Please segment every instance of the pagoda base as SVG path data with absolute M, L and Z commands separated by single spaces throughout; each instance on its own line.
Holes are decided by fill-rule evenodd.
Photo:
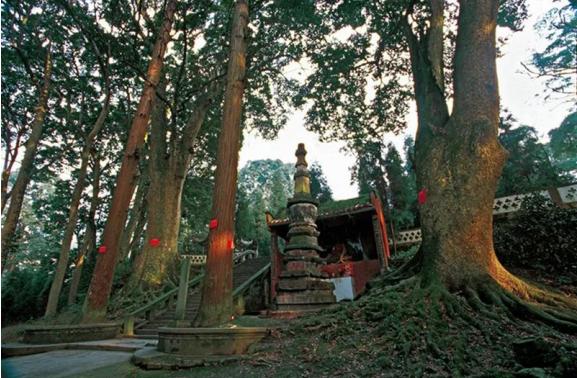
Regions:
M 337 302 L 334 293 L 334 284 L 330 281 L 326 279 L 320 269 L 322 261 L 315 250 L 296 250 L 286 251 L 283 261 L 284 268 L 280 275 L 277 290 L 277 295 L 275 299 L 277 311 L 298 311 L 317 310 L 331 305 Z

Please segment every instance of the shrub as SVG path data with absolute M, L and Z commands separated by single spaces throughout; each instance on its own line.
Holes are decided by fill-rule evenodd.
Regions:
M 520 211 L 511 219 L 495 222 L 494 231 L 494 237 L 495 249 L 500 261 L 509 266 L 532 269 L 536 269 L 550 273 L 574 275 L 577 270 L 577 208 L 564 209 L 553 205 L 542 196 L 531 196 L 524 200 Z

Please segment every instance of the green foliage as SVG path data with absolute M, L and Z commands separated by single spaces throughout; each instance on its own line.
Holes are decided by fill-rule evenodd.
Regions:
M 534 27 L 550 42 L 544 49 L 533 54 L 531 64 L 535 71 L 536 76 L 545 78 L 545 82 L 548 89 L 545 99 L 555 96 L 564 99 L 573 104 L 573 107 L 577 106 L 575 68 L 577 64 L 577 51 L 574 44 L 577 39 L 577 2 L 570 0 L 564 5 L 553 7 Z
M 550 141 L 548 145 L 552 157 L 557 168 L 563 171 L 577 171 L 577 112 L 573 112 L 566 117 L 558 128 L 554 129 L 549 132 Z
M 307 104 L 306 127 L 320 134 L 322 140 L 345 140 L 349 149 L 357 151 L 356 147 L 370 142 L 381 143 L 385 132 L 397 133 L 404 129 L 410 102 L 414 100 L 410 55 L 402 20 L 407 13 L 411 13 L 412 25 L 418 39 L 425 39 L 429 26 L 430 7 L 428 1 L 382 0 L 378 1 L 358 1 L 320 2 L 316 9 L 319 22 L 311 25 L 304 31 L 307 56 L 311 69 L 294 100 L 296 106 Z M 446 5 L 445 52 L 445 81 L 449 82 L 452 76 L 458 7 L 448 1 Z M 500 2 L 498 21 L 500 25 L 516 30 L 520 29 L 527 14 L 525 0 L 504 0 Z
M 397 229 L 409 228 L 415 225 L 417 216 L 416 195 L 414 177 L 414 173 L 410 175 L 403 163 L 400 154 L 392 144 L 389 144 L 385 160 L 385 167 L 390 193 L 391 217 Z
M 268 253 L 270 246 L 270 236 L 266 223 L 265 212 L 269 211 L 274 217 L 284 217 L 287 200 L 292 194 L 293 187 L 292 176 L 294 172 L 293 164 L 286 164 L 279 160 L 258 160 L 249 162 L 239 171 L 236 218 L 236 237 L 248 240 L 256 240 L 259 247 L 260 253 Z
M 332 191 L 327 182 L 327 180 L 322 170 L 322 168 L 318 162 L 313 162 L 309 168 L 310 178 L 310 188 L 312 197 L 321 203 L 329 202 L 333 200 L 332 195 Z
M 379 194 L 385 201 L 387 196 L 386 191 L 387 184 L 384 180 L 384 167 L 385 163 L 382 154 L 382 143 L 367 143 L 357 148 L 356 159 L 356 163 L 353 169 L 351 177 L 352 181 L 358 183 L 358 194 L 367 194 L 374 190 L 378 191 Z
M 501 119 L 499 140 L 503 146 L 509 153 L 508 158 L 503 169 L 496 196 L 501 196 L 531 192 L 553 186 L 559 186 L 568 183 L 569 179 L 553 164 L 546 146 L 540 143 L 535 129 L 528 126 L 518 126 L 515 119 L 510 114 L 506 113 Z
M 414 141 L 408 137 L 405 141 L 405 153 L 407 158 L 404 162 L 399 153 L 392 144 L 387 145 L 387 155 L 383 156 L 383 147 L 381 143 L 371 142 L 356 147 L 356 164 L 352 172 L 352 181 L 356 181 L 358 186 L 360 195 L 369 193 L 374 190 L 382 199 L 388 221 L 394 222 L 396 229 L 413 227 L 417 220 L 416 189 L 416 180 L 412 160 L 414 156 Z
M 37 262 L 37 266 L 32 267 L 28 266 L 18 267 L 12 271 L 3 274 L 2 281 L 2 326 L 16 322 L 21 322 L 40 317 L 44 314 L 51 280 L 51 272 L 41 266 L 47 262 L 45 258 Z
M 506 265 L 540 270 L 557 275 L 572 274 L 576 280 L 575 273 L 577 269 L 577 255 L 574 250 L 577 243 L 577 208 L 564 209 L 556 207 L 540 196 L 533 196 L 523 201 L 522 209 L 513 218 L 495 223 L 494 234 L 495 249 L 500 261 Z

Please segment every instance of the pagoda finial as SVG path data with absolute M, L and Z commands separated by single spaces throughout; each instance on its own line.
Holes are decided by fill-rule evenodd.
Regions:
M 307 151 L 306 151 L 304 143 L 299 143 L 295 155 L 297 158 L 295 176 L 294 174 L 295 184 L 294 191 L 295 197 L 310 197 L 310 175 L 308 169 L 308 164 L 306 161 L 306 157 Z

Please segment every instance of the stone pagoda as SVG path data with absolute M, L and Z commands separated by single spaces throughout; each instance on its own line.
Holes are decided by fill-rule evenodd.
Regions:
M 316 223 L 318 202 L 310 195 L 310 176 L 305 158 L 307 152 L 303 143 L 300 143 L 295 154 L 297 158 L 294 188 L 294 196 L 288 201 L 289 221 L 288 242 L 284 250 L 282 269 L 277 289 L 278 294 L 276 298 L 277 311 L 286 311 L 313 310 L 335 303 L 336 299 L 333 293 L 334 287 L 332 282 L 323 278 L 320 267 L 324 263 L 317 252 L 322 251 L 317 239 L 319 235 Z

